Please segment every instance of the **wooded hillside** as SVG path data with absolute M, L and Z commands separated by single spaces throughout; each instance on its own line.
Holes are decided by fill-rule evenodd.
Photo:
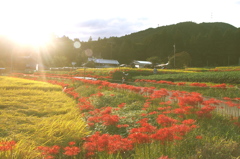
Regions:
M 189 53 L 191 57 L 190 66 L 214 66 L 233 65 L 237 65 L 240 57 L 240 29 L 228 24 L 224 23 L 204 23 L 198 24 L 191 22 L 186 22 L 182 23 L 179 23 L 175 25 L 164 26 L 156 28 L 150 28 L 146 30 L 130 34 L 123 37 L 118 38 L 114 37 L 107 39 L 100 39 L 95 42 L 88 42 L 87 45 L 91 45 L 92 44 L 94 52 L 97 56 L 101 53 L 102 58 L 107 58 L 111 57 L 111 46 L 112 48 L 112 54 L 114 59 L 117 59 L 123 63 L 127 63 L 134 59 L 141 60 L 145 60 L 149 57 L 154 56 L 158 56 L 163 62 L 167 62 L 169 57 L 174 56 L 174 50 L 173 45 L 175 44 L 176 53 L 182 52 L 184 51 Z

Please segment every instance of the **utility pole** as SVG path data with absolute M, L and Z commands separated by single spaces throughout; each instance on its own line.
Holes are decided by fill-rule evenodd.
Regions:
M 175 44 L 173 45 L 174 49 L 174 69 L 175 67 Z

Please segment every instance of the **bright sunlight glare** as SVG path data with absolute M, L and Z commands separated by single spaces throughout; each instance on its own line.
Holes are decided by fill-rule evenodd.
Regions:
M 25 25 L 18 26 L 18 28 L 13 30 L 11 29 L 5 29 L 5 33 L 4 34 L 13 41 L 17 43 L 17 44 L 24 45 L 30 45 L 36 47 L 44 46 L 50 42 L 50 33 L 48 33 L 48 31 L 42 28 L 43 29 L 39 29 L 39 27 L 35 27 L 28 24 L 30 23 L 25 23 Z
M 44 4 L 40 3 L 36 3 L 32 1 L 22 0 L 24 1 L 5 1 L 4 3 L 5 7 L 0 7 L 1 21 L 1 25 L 0 34 L 1 34 L 7 37 L 18 44 L 23 45 L 30 45 L 36 47 L 45 46 L 48 42 L 49 44 L 51 37 L 52 33 L 53 32 L 51 31 L 58 27 L 55 27 L 59 25 L 55 24 L 55 20 L 51 14 L 50 10 L 43 10 Z M 8 9 L 11 8 L 11 10 Z

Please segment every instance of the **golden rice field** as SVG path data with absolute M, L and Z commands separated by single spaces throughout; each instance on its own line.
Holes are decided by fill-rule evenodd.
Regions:
M 24 158 L 24 156 L 32 156 L 33 158 L 39 155 L 39 151 L 36 151 L 36 147 L 40 145 L 52 145 L 52 143 L 59 144 L 66 143 L 73 140 L 77 140 L 88 133 L 85 122 L 83 122 L 79 111 L 77 110 L 75 101 L 62 92 L 61 86 L 49 84 L 50 83 L 7 77 L 0 77 L 0 128 L 0 141 L 14 140 L 18 143 L 13 154 L 6 155 L 4 152 L 0 152 L 0 158 L 8 156 L 10 158 Z

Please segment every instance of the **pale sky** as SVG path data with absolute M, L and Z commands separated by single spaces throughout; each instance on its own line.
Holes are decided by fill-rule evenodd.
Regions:
M 30 39 L 38 41 L 43 40 L 48 33 L 53 33 L 60 37 L 64 35 L 72 39 L 78 38 L 82 41 L 87 41 L 91 35 L 93 41 L 99 38 L 119 37 L 136 32 L 150 28 L 155 28 L 159 26 L 164 26 L 189 21 L 198 23 L 207 22 L 223 22 L 228 23 L 236 27 L 240 28 L 240 0 L 0 0 L 0 33 L 21 41 Z

